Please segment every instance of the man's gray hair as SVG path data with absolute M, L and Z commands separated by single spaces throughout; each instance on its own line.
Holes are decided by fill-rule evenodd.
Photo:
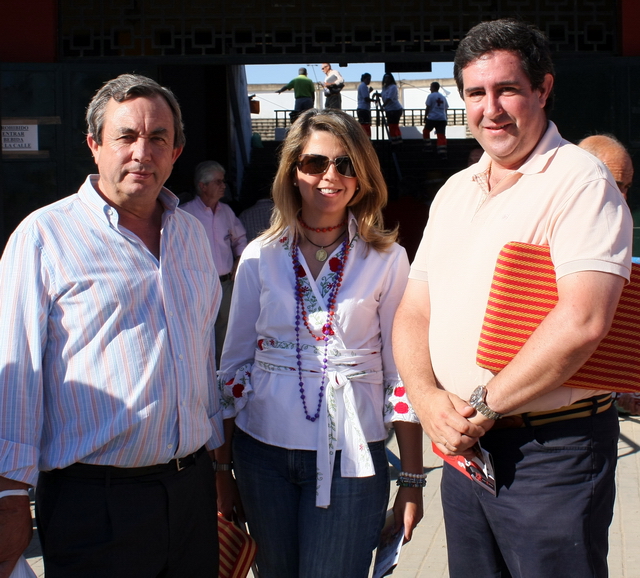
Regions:
M 180 107 L 174 94 L 167 88 L 162 86 L 155 81 L 145 76 L 133 74 L 122 74 L 116 78 L 108 81 L 100 88 L 92 99 L 87 109 L 86 118 L 88 132 L 98 145 L 102 145 L 102 135 L 104 124 L 104 116 L 107 103 L 112 99 L 119 103 L 138 97 L 148 97 L 161 96 L 167 103 L 171 110 L 174 122 L 174 148 L 184 147 L 185 141 L 184 129 Z
M 194 177 L 194 182 L 196 190 L 199 195 L 199 183 L 205 184 L 209 182 L 213 179 L 213 173 L 218 172 L 226 173 L 225 169 L 219 162 L 208 160 L 210 161 L 203 161 L 196 166 Z

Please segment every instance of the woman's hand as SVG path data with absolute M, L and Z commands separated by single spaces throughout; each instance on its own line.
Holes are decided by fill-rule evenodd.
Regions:
M 397 533 L 404 524 L 404 543 L 411 540 L 414 528 L 418 525 L 423 516 L 423 488 L 419 488 L 399 487 L 393 507 L 394 521 L 392 534 Z
M 230 520 L 236 519 L 242 523 L 246 522 L 245 516 L 236 481 L 231 471 L 220 471 L 216 473 L 217 503 L 218 511 L 222 514 L 225 519 Z

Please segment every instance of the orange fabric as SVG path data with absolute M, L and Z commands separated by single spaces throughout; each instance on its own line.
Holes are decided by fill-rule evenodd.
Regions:
M 555 272 L 548 247 L 514 242 L 504 246 L 498 257 L 477 352 L 476 364 L 498 373 L 515 355 L 558 300 Z M 593 354 L 577 373 L 563 385 L 571 387 L 626 392 L 640 392 L 640 265 L 633 264 L 630 283 L 624 288 L 610 331 Z
M 249 571 L 257 553 L 257 546 L 255 540 L 234 523 L 219 515 L 218 520 L 219 548 L 219 578 L 245 578 Z

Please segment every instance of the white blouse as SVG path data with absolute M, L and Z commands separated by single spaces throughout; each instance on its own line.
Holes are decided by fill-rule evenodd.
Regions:
M 341 244 L 326 261 L 317 279 L 312 278 L 302 253 L 298 251 L 299 268 L 295 272 L 292 256 L 292 240 L 287 232 L 278 240 L 266 243 L 262 238 L 252 241 L 243 252 L 236 275 L 228 329 L 223 350 L 219 379 L 225 418 L 235 417 L 238 428 L 264 443 L 290 449 L 314 450 L 318 452 L 319 483 L 317 506 L 328 507 L 334 452 L 342 449 L 342 476 L 361 477 L 375 474 L 366 442 L 385 440 L 391 421 L 418 421 L 408 401 L 392 355 L 391 336 L 393 319 L 407 282 L 409 265 L 405 250 L 395 243 L 385 253 L 369 248 L 357 235 L 357 220 L 350 214 L 349 227 L 350 248 L 337 298 L 333 327 L 334 333 L 328 340 L 324 388 L 319 418 L 314 421 L 307 419 L 302 403 L 296 345 L 296 275 L 300 278 L 309 323 L 317 336 L 327 319 L 327 303 L 342 250 Z M 313 339 L 301 318 L 299 324 L 300 361 L 308 414 L 314 416 L 318 407 L 325 355 L 325 342 Z

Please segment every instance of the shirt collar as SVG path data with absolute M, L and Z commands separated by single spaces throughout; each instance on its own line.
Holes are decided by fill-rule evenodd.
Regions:
M 82 201 L 88 205 L 93 211 L 104 216 L 104 217 L 110 224 L 117 225 L 118 219 L 118 214 L 116 209 L 107 203 L 97 190 L 97 186 L 100 176 L 99 174 L 90 174 L 81 187 L 78 193 Z M 179 202 L 178 198 L 170 191 L 162 186 L 158 198 L 164 208 L 163 219 L 174 214 Z
M 555 155 L 563 140 L 554 122 L 548 121 L 547 129 L 533 150 L 523 163 L 515 172 L 522 174 L 535 174 L 540 173 L 545 170 L 551 160 Z M 488 181 L 491 165 L 491 158 L 487 153 L 483 153 L 472 175 L 472 179 L 478 183 L 483 183 Z

